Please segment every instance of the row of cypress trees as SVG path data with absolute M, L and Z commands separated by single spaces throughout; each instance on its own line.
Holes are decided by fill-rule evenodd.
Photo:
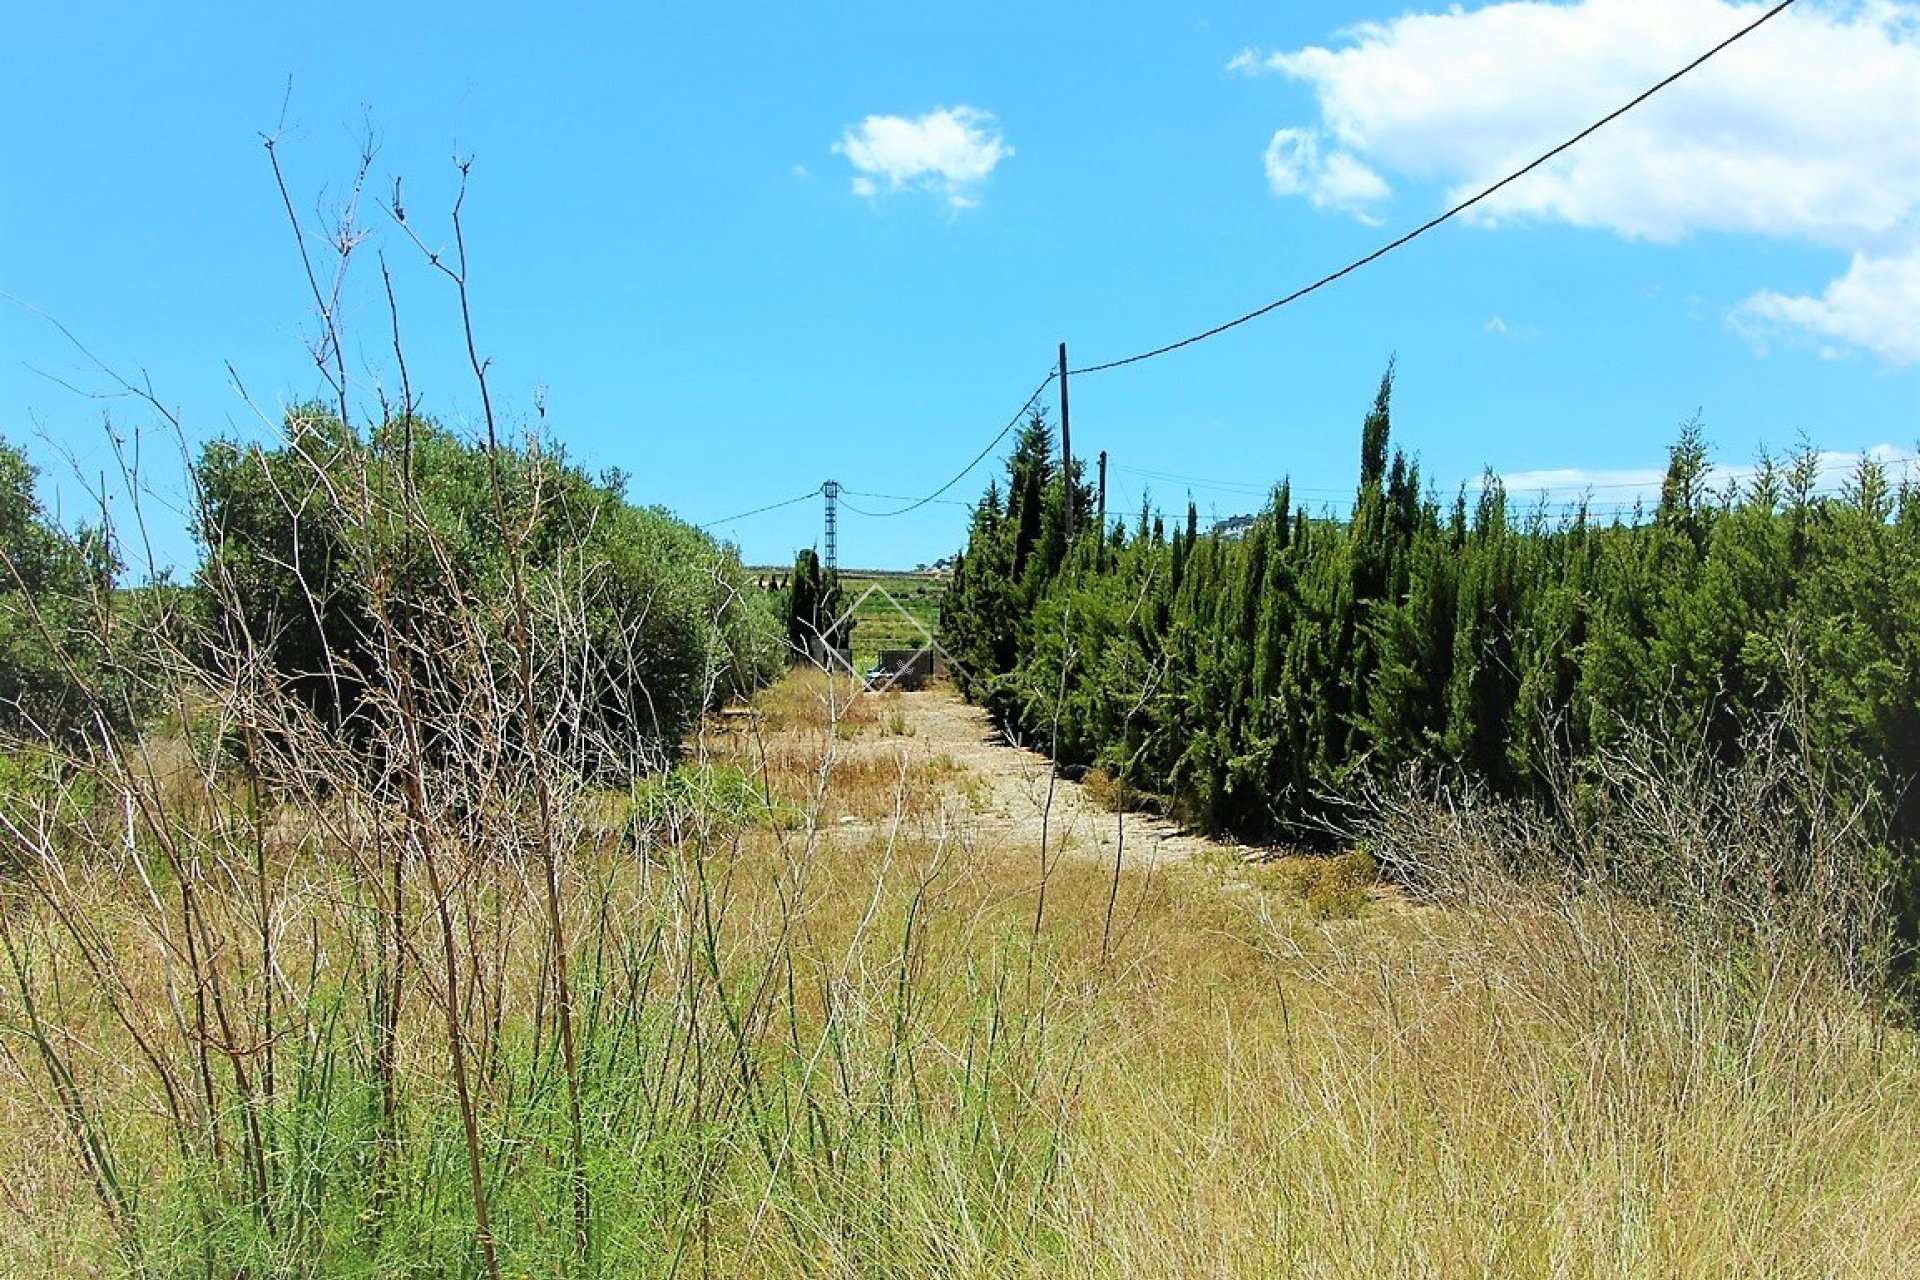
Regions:
M 966 693 L 1067 768 L 1103 767 L 1203 829 L 1257 839 L 1307 837 L 1366 775 L 1420 765 L 1512 797 L 1541 791 L 1552 776 L 1638 728 L 1685 735 L 1735 760 L 1754 726 L 1792 702 L 1823 758 L 1872 783 L 1875 808 L 1910 869 L 1920 863 L 1920 789 L 1906 785 L 1920 766 L 1920 492 L 1865 460 L 1839 494 L 1821 494 L 1819 459 L 1809 447 L 1784 460 L 1766 460 L 1739 486 L 1714 487 L 1699 422 L 1681 428 L 1655 510 L 1602 523 L 1583 508 L 1563 517 L 1512 509 L 1496 477 L 1444 504 L 1423 487 L 1418 464 L 1391 444 L 1391 367 L 1362 425 L 1358 489 L 1347 519 L 1296 506 L 1284 480 L 1244 535 L 1200 531 L 1193 506 L 1173 532 L 1149 509 L 1130 527 L 1098 528 L 1083 476 L 1064 476 L 1042 417 L 1025 426 L 1006 471 L 978 504 L 942 610 L 943 635 Z M 1065 513 L 1071 501 L 1080 533 L 1069 543 Z

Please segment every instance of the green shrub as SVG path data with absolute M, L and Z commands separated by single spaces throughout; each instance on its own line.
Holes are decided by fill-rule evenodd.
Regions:
M 702 711 L 758 689 L 779 671 L 781 646 L 772 604 L 747 586 L 735 551 L 661 510 L 627 503 L 619 476 L 595 480 L 537 441 L 489 446 L 461 439 L 423 419 L 388 420 L 364 438 L 324 411 L 307 407 L 288 414 L 285 444 L 268 450 L 220 440 L 206 447 L 195 468 L 198 532 L 208 551 L 196 585 L 209 628 L 209 661 L 226 675 L 248 673 L 260 663 L 334 736 L 357 745 L 380 742 L 404 702 L 430 726 L 458 734 L 478 708 L 500 720 L 491 730 L 518 748 L 539 745 L 547 764 L 605 777 L 629 777 L 672 761 Z M 531 701 L 518 685 L 524 671 L 537 683 Z
M 799 815 L 789 807 L 772 803 L 759 783 L 738 769 L 724 766 L 681 766 L 662 774 L 641 780 L 634 786 L 626 823 L 631 836 L 645 840 L 694 832 L 714 832 L 756 825 L 794 826 Z

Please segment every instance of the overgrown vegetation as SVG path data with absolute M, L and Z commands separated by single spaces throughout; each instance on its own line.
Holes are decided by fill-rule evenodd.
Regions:
M 656 792 L 674 823 L 624 825 L 592 788 L 558 789 L 552 826 L 575 1012 L 582 1178 L 572 1174 L 567 1078 L 557 1043 L 559 987 L 539 880 L 543 838 L 508 779 L 432 772 L 430 824 L 410 823 L 403 798 L 349 769 L 324 786 L 277 778 L 267 800 L 202 768 L 100 773 L 77 826 L 9 828 L 31 856 L 0 911 L 0 971 L 10 985 L 0 1066 L 0 1271 L 28 1274 L 844 1275 L 1908 1275 L 1920 1260 L 1920 1153 L 1894 1138 L 1920 1123 L 1920 1051 L 1790 932 L 1736 946 L 1620 891 L 1521 883 L 1477 847 L 1516 837 L 1489 811 L 1474 828 L 1416 795 L 1381 813 L 1372 840 L 1414 857 L 1448 909 L 1365 903 L 1367 854 L 1246 869 L 1227 863 L 1121 872 L 1069 857 L 1036 880 L 1031 848 L 980 839 L 939 802 L 947 767 L 908 738 L 839 731 L 861 700 L 852 681 L 798 675 L 702 735 L 694 762 Z M 791 826 L 748 816 L 762 794 L 807 815 Z
M 284 444 L 267 450 L 221 441 L 205 448 L 194 473 L 201 500 L 196 526 L 207 552 L 198 583 L 217 676 L 231 681 L 262 665 L 317 722 L 369 752 L 393 727 L 379 712 L 397 694 L 402 663 L 412 698 L 468 699 L 480 674 L 443 659 L 511 665 L 521 650 L 539 680 L 534 705 L 565 722 L 582 746 L 618 755 L 567 758 L 601 777 L 620 778 L 666 765 L 703 710 L 761 686 L 781 665 L 771 602 L 749 587 L 734 551 L 666 514 L 625 502 L 621 483 L 596 482 L 536 442 L 491 446 L 465 441 L 417 416 L 380 422 L 364 439 L 323 407 L 307 405 L 288 414 Z
M 600 785 L 603 762 L 644 756 L 650 721 L 575 718 L 564 691 L 600 640 L 576 609 L 535 640 L 501 614 L 533 572 L 512 567 L 474 587 L 447 573 L 447 612 L 430 621 L 387 606 L 375 574 L 362 634 L 383 678 L 361 681 L 351 731 L 296 673 L 174 615 L 140 633 L 141 686 L 160 706 L 135 732 L 96 712 L 78 738 L 17 753 L 0 822 L 14 870 L 0 890 L 0 1273 L 129 1275 L 1332 1275 L 1909 1274 L 1920 1261 L 1920 1154 L 1894 1136 L 1920 1123 L 1920 1052 L 1839 962 L 1821 892 L 1849 890 L 1867 829 L 1841 778 L 1793 750 L 1787 728 L 1726 764 L 1711 746 L 1622 738 L 1604 788 L 1577 792 L 1609 877 L 1568 878 L 1550 808 L 1375 778 L 1348 802 L 1369 851 L 1275 866 L 1108 867 L 976 830 L 953 763 L 913 732 L 914 696 L 864 697 L 852 679 L 799 673 L 695 730 L 681 768 L 620 792 Z M 1732 897 L 1801 846 L 1780 805 L 1825 815 L 1811 865 L 1840 871 Z M 448 524 L 402 486 L 386 526 L 446 575 Z M 1445 908 L 1377 896 L 1373 857 Z M 205 616 L 246 617 L 247 601 L 225 596 Z M 206 573 L 198 590 L 231 593 L 236 575 Z
M 675 843 L 686 833 L 733 828 L 756 823 L 802 824 L 806 816 L 803 810 L 773 802 L 760 784 L 736 766 L 680 766 L 658 776 L 643 779 L 635 784 L 628 811 L 629 836 L 640 846 Z
M 632 822 L 606 821 L 604 797 L 556 758 L 545 813 L 523 771 L 445 767 L 415 755 L 391 781 L 305 739 L 297 752 L 261 756 L 273 772 L 236 788 L 213 758 L 165 774 L 109 759 L 86 774 L 106 791 L 67 826 L 15 821 L 8 832 L 26 861 L 0 912 L 10 1014 L 0 1113 L 11 1136 L 44 1135 L 1 1158 L 0 1269 L 148 1274 L 731 1274 L 735 1262 L 772 1275 L 819 1263 L 925 1272 L 1015 1256 L 1034 1238 L 1062 1080 L 1045 991 L 1009 989 L 1041 940 L 1020 941 L 1007 906 L 955 865 L 957 847 L 924 831 L 827 849 L 815 822 L 763 821 L 779 808 L 893 810 L 896 793 L 928 791 L 911 762 L 841 768 L 843 684 L 827 688 L 824 722 L 779 745 L 756 733 L 640 789 Z M 941 993 L 913 991 L 905 975 L 1006 947 L 1009 954 Z M 576 1021 L 573 1072 L 560 1051 L 560 1012 L 570 1001 Z M 948 1231 L 955 1194 L 966 1197 L 969 1247 Z M 538 870 L 555 861 L 558 912 L 548 912 Z M 293 701 L 274 686 L 252 696 Z
M 1864 461 L 1840 496 L 1819 496 L 1813 451 L 1762 464 L 1746 484 L 1712 491 L 1699 424 L 1682 429 L 1657 507 L 1638 522 L 1511 512 L 1497 478 L 1445 505 L 1423 490 L 1418 465 L 1390 445 L 1391 371 L 1362 427 L 1359 482 L 1350 519 L 1316 516 L 1294 505 L 1285 481 L 1243 538 L 1201 534 L 1193 508 L 1171 534 L 1150 510 L 1135 525 L 1064 538 L 1066 503 L 1093 528 L 1091 494 L 1062 477 L 1043 421 L 1028 425 L 1009 464 L 1005 495 L 996 483 L 979 504 L 945 604 L 945 641 L 968 671 L 967 692 L 1067 768 L 1097 767 L 1205 830 L 1312 841 L 1349 829 L 1373 782 L 1408 771 L 1462 790 L 1548 808 L 1569 834 L 1593 830 L 1630 747 L 1644 748 L 1643 771 L 1679 770 L 1690 754 L 1733 769 L 1784 731 L 1815 785 L 1773 791 L 1780 862 L 1740 869 L 1767 887 L 1811 864 L 1823 817 L 1803 803 L 1812 790 L 1841 794 L 1885 844 L 1876 871 L 1900 887 L 1907 945 L 1912 945 L 1920 897 L 1920 643 L 1920 494 Z M 1574 871 L 1611 856 L 1572 837 L 1561 845 Z M 1680 864 L 1701 851 L 1676 840 L 1664 855 Z M 1708 875 L 1708 867 L 1675 865 L 1675 876 Z

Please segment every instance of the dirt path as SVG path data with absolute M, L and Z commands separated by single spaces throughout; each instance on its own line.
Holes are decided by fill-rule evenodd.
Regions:
M 1051 776 L 1050 762 L 1041 754 L 1012 745 L 994 729 L 984 711 L 967 704 L 948 688 L 886 695 L 886 707 L 903 711 L 910 737 L 864 735 L 855 750 L 922 753 L 928 758 L 947 757 L 958 771 L 945 799 L 951 813 L 979 836 L 1019 851 L 1038 850 L 1044 830 L 1050 851 L 1070 857 L 1092 859 L 1110 865 L 1118 850 L 1125 864 L 1139 867 L 1193 858 L 1206 853 L 1237 859 L 1244 849 L 1194 834 L 1162 819 L 1136 813 L 1117 815 L 1093 802 L 1080 784 Z

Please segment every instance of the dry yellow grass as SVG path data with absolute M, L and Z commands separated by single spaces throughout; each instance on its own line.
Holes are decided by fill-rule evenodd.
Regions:
M 703 735 L 700 764 L 756 777 L 808 822 L 691 822 L 673 843 L 636 848 L 607 831 L 604 799 L 583 793 L 564 893 L 582 998 L 599 1269 L 605 1274 L 1251 1276 L 1913 1276 L 1920 1266 L 1920 1051 L 1793 952 L 1729 952 L 1625 903 L 1492 885 L 1476 909 L 1311 909 L 1322 869 L 1202 863 L 1110 874 L 1087 861 L 1054 861 L 1042 892 L 1035 852 L 956 833 L 932 800 L 967 783 L 960 766 L 889 749 L 872 704 L 818 681 L 790 682 Z M 5 931 L 20 956 L 0 1010 L 0 1275 L 199 1272 L 209 1235 L 225 1261 L 382 1269 L 429 1257 L 453 1272 L 473 1269 L 429 891 L 419 866 L 405 869 L 407 973 L 397 1076 L 408 1124 L 399 1195 L 376 1205 L 352 1171 L 366 1164 L 368 988 L 379 970 L 379 883 L 337 835 L 281 812 L 267 879 L 273 971 L 259 960 L 258 894 L 242 861 L 208 867 L 210 968 L 239 1028 L 278 993 L 276 1097 L 264 1104 L 295 1186 L 295 1157 L 334 1170 L 312 1237 L 274 1236 L 193 1208 L 247 1203 L 244 1168 L 228 1153 L 180 1151 L 159 1077 L 133 1039 L 136 1028 L 192 1093 L 199 1058 L 173 883 L 147 888 L 101 846 L 5 890 Z M 479 1082 L 506 1270 L 552 1274 L 567 1251 L 539 893 L 522 861 L 448 850 L 463 989 L 460 1023 Z M 143 1254 L 117 1239 L 28 1030 L 23 993 L 140 1206 Z M 235 1070 L 259 1080 L 269 1045 L 240 1034 L 211 1055 L 226 1142 L 242 1131 Z

